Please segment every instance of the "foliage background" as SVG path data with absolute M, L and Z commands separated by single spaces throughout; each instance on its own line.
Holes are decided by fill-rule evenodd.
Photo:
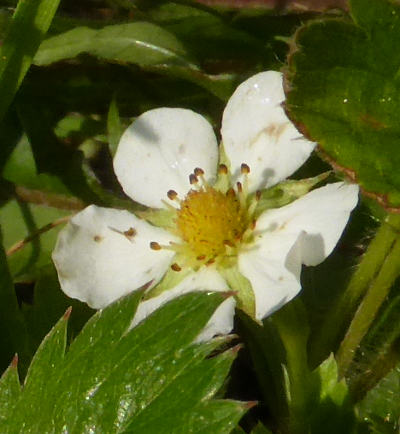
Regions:
M 336 362 L 330 354 L 337 351 L 364 293 L 333 319 L 332 308 L 347 294 L 349 281 L 365 262 L 367 247 L 399 207 L 398 153 L 399 56 L 396 49 L 400 37 L 399 4 L 383 0 L 321 1 L 202 0 L 197 1 L 115 0 L 20 0 L 0 1 L 0 119 L 0 222 L 4 247 L 0 253 L 0 366 L 4 372 L 17 352 L 19 376 L 22 380 L 41 341 L 57 322 L 36 355 L 21 393 L 18 383 L 16 358 L 0 380 L 1 432 L 21 432 L 31 426 L 32 432 L 61 432 L 74 414 L 69 429 L 86 433 L 93 427 L 99 432 L 268 432 L 397 432 L 400 413 L 399 320 L 399 283 L 395 271 L 373 317 L 342 380 L 338 380 Z M 146 110 L 162 106 L 191 108 L 209 118 L 218 133 L 223 107 L 237 85 L 256 72 L 270 69 L 284 71 L 288 91 L 287 110 L 300 129 L 320 144 L 318 151 L 293 178 L 311 177 L 334 167 L 333 179 L 346 177 L 358 181 L 363 188 L 363 196 L 337 249 L 321 266 L 303 270 L 301 297 L 259 326 L 238 313 L 235 342 L 229 338 L 198 346 L 190 342 L 221 300 L 199 296 L 180 300 L 159 312 L 159 317 L 144 324 L 145 332 L 125 332 L 138 298 L 130 297 L 100 314 L 99 326 L 88 325 L 83 335 L 79 333 L 94 311 L 61 293 L 50 255 L 63 219 L 91 203 L 133 210 L 137 208 L 123 193 L 112 171 L 112 159 L 120 134 L 133 118 Z M 154 333 L 154 344 L 138 355 L 129 345 Z M 180 374 L 170 369 L 177 351 L 184 353 Z M 95 330 L 100 331 L 98 349 L 87 345 Z M 383 236 L 392 250 L 398 232 L 391 232 Z M 172 329 L 189 331 L 178 343 Z M 377 276 L 383 263 L 371 255 Z M 111 362 L 127 358 L 116 373 Z M 74 409 L 69 405 L 75 399 L 88 405 Z M 69 390 L 84 377 L 87 385 Z M 88 390 L 101 384 L 101 392 L 88 394 Z M 83 370 L 76 360 L 91 361 Z M 168 322 L 179 312 L 184 312 L 172 325 Z M 127 409 L 121 420 L 118 415 L 124 405 Z M 39 404 L 45 417 L 37 419 Z M 109 359 L 99 356 L 107 347 Z M 104 410 L 112 401 L 114 412 Z M 169 388 L 157 387 L 162 379 Z M 234 426 L 246 411 L 239 428 Z M 112 340 L 104 331 L 113 329 Z M 154 395 L 143 399 L 146 390 Z M 72 305 L 72 314 L 63 314 Z M 399 226 L 391 219 L 390 228 Z

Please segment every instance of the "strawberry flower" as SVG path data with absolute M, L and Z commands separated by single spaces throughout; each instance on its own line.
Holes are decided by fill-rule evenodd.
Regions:
M 235 305 L 256 319 L 261 320 L 292 299 L 301 290 L 300 277 L 302 264 L 317 265 L 329 255 L 337 243 L 358 199 L 358 186 L 339 182 L 311 190 L 324 176 L 301 181 L 284 181 L 307 160 L 315 145 L 301 135 L 287 117 L 281 105 L 284 99 L 281 73 L 270 71 L 257 74 L 240 85 L 229 100 L 223 115 L 221 132 L 222 142 L 219 146 L 211 125 L 201 116 L 187 109 L 163 108 L 148 111 L 137 118 L 122 136 L 114 160 L 115 173 L 126 194 L 149 209 L 134 214 L 127 211 L 90 206 L 74 216 L 60 233 L 53 255 L 62 289 L 69 296 L 80 300 L 99 310 L 118 298 L 152 281 L 134 319 L 135 325 L 168 300 L 190 291 L 235 291 L 235 296 L 226 299 L 215 312 L 201 338 L 207 339 L 218 333 L 228 333 L 232 328 Z

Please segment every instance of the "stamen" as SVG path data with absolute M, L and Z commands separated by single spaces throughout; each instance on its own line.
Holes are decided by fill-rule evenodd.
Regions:
M 189 179 L 190 184 L 193 185 L 198 183 L 198 177 L 194 174 L 190 174 Z
M 237 185 L 237 189 L 239 193 L 242 193 L 243 189 L 242 187 L 242 183 L 241 182 L 237 182 L 236 185 Z
M 200 255 L 195 258 L 199 261 L 203 261 L 206 257 L 205 255 Z
M 241 172 L 242 174 L 246 174 L 246 175 L 250 173 L 250 168 L 247 164 L 243 163 L 241 165 Z
M 129 241 L 133 241 L 133 239 L 137 234 L 137 230 L 132 227 L 125 231 L 124 230 L 123 234 Z
M 248 215 L 250 220 L 253 216 L 256 209 L 261 198 L 261 191 L 259 190 L 257 190 L 248 207 Z
M 150 248 L 153 250 L 161 250 L 162 247 L 161 246 L 159 243 L 153 241 L 151 242 L 150 243 Z
M 226 193 L 226 196 L 229 197 L 234 198 L 236 196 L 235 192 L 233 188 L 229 188 Z
M 114 232 L 124 236 L 130 241 L 133 241 L 133 238 L 136 236 L 137 232 L 133 227 L 130 228 L 126 231 L 122 231 L 117 229 L 110 226 L 108 226 L 109 229 Z M 97 241 L 96 239 L 95 241 Z
M 209 187 L 209 185 L 208 183 L 205 179 L 204 174 L 204 170 L 198 167 L 194 169 L 194 175 L 196 178 L 201 180 L 201 184 L 203 189 Z
M 224 175 L 228 174 L 228 169 L 226 165 L 224 164 L 220 164 L 218 170 L 219 174 L 226 174 Z
M 168 198 L 171 200 L 176 200 L 178 195 L 176 191 L 172 190 L 169 190 L 167 193 Z
M 176 263 L 172 263 L 174 264 L 171 264 L 170 268 L 174 271 L 178 272 L 181 271 L 181 267 Z

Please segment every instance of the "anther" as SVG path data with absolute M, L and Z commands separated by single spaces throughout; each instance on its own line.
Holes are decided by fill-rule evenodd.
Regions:
M 239 193 L 242 193 L 243 187 L 242 189 L 242 184 L 241 182 L 237 182 L 236 185 L 237 185 L 237 189 Z
M 152 241 L 154 242 L 150 242 L 150 248 L 153 250 L 161 250 L 161 247 L 159 243 Z
M 103 238 L 101 236 L 97 235 L 96 234 L 93 238 L 93 239 L 95 242 L 99 242 L 102 241 Z
M 135 236 L 137 235 L 137 230 L 132 227 L 125 231 L 123 232 L 124 236 L 129 240 L 132 241 Z
M 196 257 L 197 260 L 202 261 L 207 257 L 204 255 L 200 255 Z
M 170 200 L 174 200 L 176 199 L 178 195 L 176 191 L 172 190 L 169 190 L 167 193 L 167 195 Z
M 229 197 L 235 197 L 235 190 L 234 192 L 233 188 L 229 188 L 226 193 L 226 196 Z
M 228 173 L 228 169 L 226 165 L 224 164 L 220 164 L 218 170 L 219 173 L 222 174 L 226 174 Z
M 194 174 L 190 174 L 189 179 L 191 185 L 196 184 L 198 183 L 198 179 L 196 175 Z
M 215 263 L 215 258 L 212 258 L 208 260 L 205 265 L 207 266 L 211 265 Z
M 243 163 L 241 165 L 241 173 L 244 174 L 249 174 L 250 172 L 250 168 L 247 164 Z
M 203 176 L 204 174 L 204 170 L 203 170 L 200 168 L 195 168 L 194 171 L 194 175 L 198 177 Z
M 170 266 L 172 270 L 177 272 L 181 271 L 181 267 L 176 263 L 172 263 L 174 264 L 170 264 L 172 265 Z
M 255 194 L 255 198 L 258 202 L 261 198 L 261 196 L 262 194 L 260 190 L 257 190 Z

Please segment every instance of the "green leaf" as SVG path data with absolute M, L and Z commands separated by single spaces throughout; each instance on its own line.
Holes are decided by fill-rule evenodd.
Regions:
M 355 25 L 347 20 L 331 19 L 314 21 L 303 26 L 296 34 L 286 75 L 287 105 L 290 115 L 300 129 L 310 138 L 320 144 L 323 154 L 333 167 L 342 171 L 353 180 L 357 180 L 366 192 L 387 209 L 400 206 L 400 186 L 398 140 L 399 131 L 398 114 L 400 107 L 400 84 L 399 79 L 400 55 L 397 48 L 400 42 L 400 7 L 397 3 L 384 0 L 352 0 L 350 4 Z
M 210 357 L 221 344 L 227 342 L 226 337 L 199 344 L 192 343 L 224 298 L 221 294 L 191 293 L 171 301 L 131 330 L 130 325 L 143 291 L 137 291 L 94 315 L 71 345 L 64 357 L 65 333 L 66 318 L 60 320 L 40 346 L 29 372 L 27 381 L 19 398 L 9 410 L 1 428 L 3 433 L 28 431 L 37 432 L 85 432 L 90 428 L 100 432 L 170 433 L 199 432 L 228 433 L 247 409 L 247 404 L 234 401 L 210 400 L 222 386 L 237 351 L 235 348 Z
M 251 431 L 251 434 L 272 434 L 270 430 L 268 430 L 260 421 L 255 428 Z
M 33 58 L 40 44 L 50 25 L 59 4 L 59 0 L 40 0 L 30 1 L 20 0 L 15 12 L 6 37 L 3 42 L 0 52 L 0 119 L 3 117 L 31 64 Z
M 135 64 L 147 70 L 176 77 L 190 81 L 208 90 L 219 98 L 226 100 L 232 94 L 238 75 L 229 73 L 214 74 L 208 74 L 201 70 L 180 41 L 176 38 L 174 34 L 154 24 L 147 22 L 134 22 L 130 23 L 106 26 L 99 30 L 92 29 L 85 27 L 78 27 L 66 32 L 50 38 L 43 42 L 34 60 L 35 64 L 41 66 L 48 65 L 55 62 L 72 58 L 84 53 L 115 63 L 126 64 Z
M 0 283 L 0 346 L 1 350 L 0 365 L 0 370 L 8 366 L 12 358 L 17 352 L 25 359 L 27 351 L 26 330 L 24 320 L 19 308 L 13 283 L 11 277 L 2 243 L 0 243 L 0 274 L 1 278 Z
M 119 114 L 116 97 L 114 96 L 111 102 L 108 113 L 107 120 L 108 140 L 109 144 L 109 148 L 112 156 L 114 156 L 118 146 L 123 130 Z
M 17 200 L 13 199 L 0 208 L 0 223 L 4 229 L 4 245 L 7 250 L 14 246 L 25 238 L 38 232 L 39 229 L 64 217 L 72 213 L 67 211 L 45 206 L 30 204 Z M 41 268 L 51 263 L 51 253 L 54 247 L 57 235 L 63 225 L 59 225 L 38 236 L 36 236 L 21 249 L 9 256 L 9 265 L 11 273 L 14 279 L 28 281 L 38 276 Z
M 53 180 L 50 188 L 44 182 L 42 188 L 47 191 L 51 188 L 55 189 L 54 184 L 59 188 L 55 192 L 59 192 L 60 184 L 65 186 L 61 193 L 69 192 L 69 193 L 79 197 L 89 203 L 96 202 L 96 196 L 89 188 L 82 168 L 83 164 L 83 157 L 82 153 L 63 144 L 56 136 L 53 130 L 57 114 L 51 109 L 40 102 L 27 98 L 18 98 L 17 105 L 18 116 L 29 140 L 29 146 L 32 151 L 33 157 L 35 163 L 32 168 L 32 162 L 29 167 L 38 175 L 44 174 Z
M 72 307 L 73 314 L 69 321 L 69 336 L 75 337 L 80 331 L 89 318 L 95 312 L 84 303 L 66 296 L 60 287 L 57 274 L 53 265 L 40 268 L 33 290 L 33 304 L 27 304 L 23 303 L 22 310 L 27 327 L 29 337 L 30 351 L 32 356 L 40 344 L 43 339 L 51 328 L 69 307 Z
M 106 26 L 100 30 L 96 30 L 85 27 L 78 27 L 56 36 L 49 38 L 42 43 L 34 59 L 35 65 L 46 65 L 63 60 L 75 57 L 82 53 L 87 53 L 99 58 L 116 61 L 133 63 L 144 66 L 169 63 L 194 67 L 188 58 L 184 48 L 181 44 L 172 34 L 158 26 L 147 22 L 130 23 Z
M 3 175 L 5 179 L 18 185 L 37 190 L 45 190 L 49 192 L 62 194 L 67 196 L 72 194 L 59 177 L 58 176 L 45 173 L 38 173 L 36 165 L 29 140 L 26 136 L 22 136 L 20 140 L 11 154 L 4 168 Z
M 193 5 L 170 2 L 161 4 L 157 2 L 147 13 L 152 21 L 153 20 L 175 35 L 196 58 L 203 65 L 205 70 L 230 69 L 234 68 L 242 70 L 260 63 L 270 52 L 263 40 L 256 38 L 247 32 L 240 30 L 235 26 L 230 24 L 222 15 L 213 10 L 209 10 Z
M 364 399 L 358 406 L 359 417 L 369 422 L 370 426 L 370 432 L 376 434 L 397 433 L 399 428 L 400 408 L 400 402 L 397 398 L 400 394 L 400 366 L 398 366 L 377 384 L 374 389 L 370 390 Z
M 17 367 L 18 357 L 15 357 L 10 365 L 0 378 L 0 427 L 3 421 L 7 419 L 8 414 L 15 404 L 15 401 L 18 399 L 21 392 L 21 385 L 20 385 Z
M 23 392 L 26 400 L 37 401 L 32 403 L 37 407 L 42 401 L 46 399 L 46 390 L 41 387 L 44 378 L 48 377 L 51 378 L 61 367 L 65 353 L 67 330 L 67 321 L 72 310 L 69 308 L 64 315 L 53 328 L 49 334 L 44 338 L 31 362 L 25 379 Z
M 260 388 L 263 394 L 264 400 L 270 412 L 273 425 L 278 427 L 279 431 L 284 432 L 288 432 L 288 425 L 289 413 L 285 383 L 283 365 L 285 358 L 285 351 L 276 329 L 270 318 L 265 319 L 262 327 L 243 312 L 238 310 L 238 316 L 239 322 L 238 327 L 239 333 L 250 353 L 254 366 Z

